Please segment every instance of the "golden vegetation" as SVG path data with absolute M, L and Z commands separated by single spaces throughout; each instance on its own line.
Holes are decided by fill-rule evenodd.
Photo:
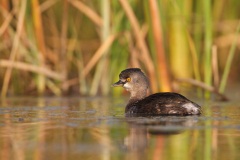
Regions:
M 235 64 L 239 63 L 239 56 L 234 52 L 239 52 L 240 42 L 238 38 L 239 28 L 239 1 L 235 0 L 212 1 L 208 0 L 199 1 L 187 0 L 182 1 L 174 0 L 165 0 L 161 1 L 153 0 L 142 1 L 138 0 L 119 0 L 115 1 L 105 0 L 34 0 L 30 1 L 24 0 L 0 0 L 0 8 L 0 74 L 1 94 L 3 98 L 8 95 L 33 94 L 51 94 L 58 95 L 70 93 L 79 93 L 83 95 L 93 95 L 100 94 L 107 95 L 111 92 L 110 87 L 111 82 L 115 81 L 120 71 L 128 67 L 141 67 L 150 78 L 152 92 L 174 90 L 172 83 L 178 79 L 185 82 L 194 82 L 193 84 L 206 89 L 210 87 L 212 91 L 224 93 L 229 75 L 231 74 L 232 81 L 240 79 Z

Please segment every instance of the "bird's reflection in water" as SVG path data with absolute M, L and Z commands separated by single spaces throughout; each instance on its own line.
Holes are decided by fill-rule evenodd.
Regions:
M 155 135 L 153 136 L 158 136 L 158 139 L 162 139 L 163 140 L 165 136 L 167 136 L 179 134 L 185 131 L 186 130 L 190 129 L 197 123 L 199 119 L 198 116 L 188 116 L 184 117 L 176 116 L 160 116 L 146 117 L 142 116 L 140 117 L 126 117 L 126 121 L 128 122 L 129 126 L 129 133 L 127 137 L 125 137 L 124 141 L 124 145 L 127 150 L 131 153 L 129 158 L 132 158 L 143 159 L 147 158 L 145 152 L 149 143 L 149 137 Z

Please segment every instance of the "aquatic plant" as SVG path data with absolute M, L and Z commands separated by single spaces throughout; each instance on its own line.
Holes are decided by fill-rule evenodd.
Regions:
M 240 2 L 235 0 L 217 2 L 208 0 L 201 1 L 185 0 L 158 1 L 154 0 L 143 1 L 137 0 L 121 0 L 117 1 L 103 0 L 98 1 L 88 0 L 34 0 L 30 1 L 2 0 L 0 4 L 0 80 L 2 97 L 9 95 L 33 94 L 38 95 L 51 94 L 58 95 L 74 93 L 84 95 L 111 94 L 110 84 L 116 80 L 119 72 L 128 67 L 141 67 L 151 79 L 151 92 L 176 90 L 182 85 L 179 81 L 187 83 L 192 82 L 200 88 L 217 92 L 224 93 L 229 73 L 232 81 L 239 79 L 239 75 L 234 73 L 238 70 L 234 64 L 238 63 L 239 54 L 235 54 L 239 49 L 238 33 L 236 29 L 239 19 L 238 7 Z M 114 94 L 120 94 L 121 90 L 113 90 Z M 224 59 L 228 59 L 226 65 Z M 233 56 L 238 57 L 233 60 Z M 205 94 L 209 97 L 209 93 Z

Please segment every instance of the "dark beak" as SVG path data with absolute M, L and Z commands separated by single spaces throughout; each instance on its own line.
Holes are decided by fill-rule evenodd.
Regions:
M 124 86 L 122 85 L 124 85 L 124 81 L 123 83 L 120 79 L 119 81 L 113 84 L 112 83 L 112 87 Z

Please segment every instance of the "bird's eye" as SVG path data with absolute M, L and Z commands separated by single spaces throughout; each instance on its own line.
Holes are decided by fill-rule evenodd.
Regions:
M 129 82 L 131 81 L 131 78 L 127 78 L 126 81 Z

